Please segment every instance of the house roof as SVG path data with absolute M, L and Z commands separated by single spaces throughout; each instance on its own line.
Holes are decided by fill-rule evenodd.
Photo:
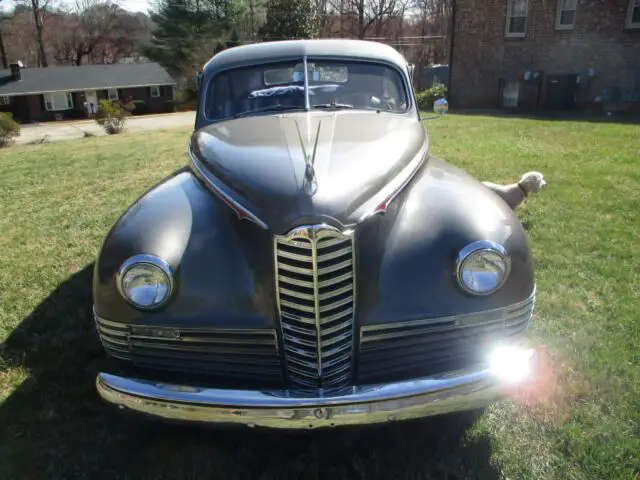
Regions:
M 120 88 L 144 86 L 175 85 L 175 81 L 162 66 L 156 63 L 135 63 L 127 64 L 89 65 L 77 66 L 59 66 L 44 68 L 27 68 L 21 69 L 21 80 L 13 80 L 10 70 L 0 70 L 0 96 L 37 94 L 61 91 L 75 91 L 114 88 Z

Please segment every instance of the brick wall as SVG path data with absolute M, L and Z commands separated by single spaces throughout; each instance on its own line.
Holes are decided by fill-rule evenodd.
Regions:
M 456 0 L 457 5 L 452 70 L 451 106 L 457 108 L 494 108 L 499 106 L 500 84 L 520 81 L 520 107 L 536 108 L 539 104 L 543 105 L 547 92 L 547 80 L 550 75 L 574 74 L 580 77 L 577 92 L 578 106 L 586 106 L 607 87 L 614 86 L 624 90 L 640 90 L 640 29 L 627 29 L 625 24 L 629 0 L 578 0 L 575 27 L 571 30 L 556 30 L 557 0 L 529 0 L 525 38 L 505 38 L 507 0 Z M 541 71 L 540 93 L 536 84 L 522 82 L 524 70 Z M 595 76 L 589 77 L 589 69 L 595 69 Z

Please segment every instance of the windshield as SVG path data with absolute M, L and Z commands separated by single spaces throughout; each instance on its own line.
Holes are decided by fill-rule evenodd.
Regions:
M 297 61 L 239 68 L 221 72 L 212 79 L 208 89 L 205 107 L 205 115 L 210 120 L 219 120 L 264 112 L 305 110 L 305 78 L 303 61 Z M 307 81 L 309 97 L 309 108 L 314 109 L 342 109 L 377 110 L 402 113 L 408 109 L 407 93 L 401 74 L 392 67 L 372 62 L 315 60 L 310 57 L 307 61 Z

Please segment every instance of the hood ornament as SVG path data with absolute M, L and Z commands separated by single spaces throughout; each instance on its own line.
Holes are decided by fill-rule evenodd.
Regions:
M 321 122 L 319 120 L 314 145 L 313 152 L 311 156 L 307 153 L 304 140 L 303 141 L 299 125 L 296 120 L 296 126 L 306 165 L 304 177 L 304 189 L 308 196 L 312 196 L 316 193 L 318 188 L 314 165 L 315 164 L 315 160 L 319 138 L 319 134 L 321 126 Z

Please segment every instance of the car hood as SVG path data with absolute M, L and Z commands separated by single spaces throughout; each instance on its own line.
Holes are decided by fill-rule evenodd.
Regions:
M 409 180 L 425 159 L 428 147 L 426 132 L 417 118 L 382 112 L 321 112 L 313 111 L 241 118 L 213 124 L 195 132 L 191 143 L 192 161 L 201 166 L 199 173 L 225 196 L 251 212 L 275 233 L 283 233 L 298 225 L 324 223 L 344 228 L 357 224 Z M 307 166 L 305 153 L 314 159 L 315 192 L 311 193 L 305 173 Z

